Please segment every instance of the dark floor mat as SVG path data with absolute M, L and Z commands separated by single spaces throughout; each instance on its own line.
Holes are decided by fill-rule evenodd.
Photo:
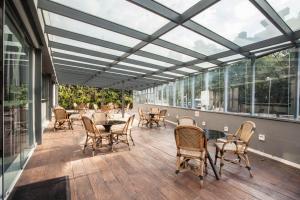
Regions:
M 15 187 L 12 193 L 9 198 L 9 200 L 69 200 L 70 198 L 70 193 L 69 178 L 67 177 L 58 177 L 60 178 L 51 179 L 26 185 Z

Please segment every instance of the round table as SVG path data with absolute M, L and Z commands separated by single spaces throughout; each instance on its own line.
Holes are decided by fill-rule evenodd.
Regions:
M 110 132 L 112 126 L 115 125 L 125 124 L 126 122 L 127 121 L 117 120 L 110 120 L 106 121 L 99 121 L 94 124 L 98 125 L 102 125 L 105 129 L 106 132 Z

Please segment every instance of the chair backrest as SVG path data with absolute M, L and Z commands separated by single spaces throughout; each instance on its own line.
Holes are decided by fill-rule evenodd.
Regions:
M 78 104 L 74 102 L 73 105 L 73 107 L 75 110 L 78 109 Z
M 182 149 L 194 151 L 202 151 L 206 149 L 207 142 L 204 131 L 200 128 L 195 126 L 183 125 L 179 125 L 181 126 L 177 126 L 174 131 L 177 149 Z
M 86 109 L 89 109 L 90 105 L 90 103 L 87 103 L 86 105 Z
M 156 113 L 159 114 L 160 113 L 160 109 L 157 107 L 153 107 L 151 108 L 150 109 L 151 114 L 152 113 Z
M 248 144 L 252 136 L 253 135 L 256 128 L 256 126 L 254 122 L 250 121 L 247 121 L 243 122 L 238 130 L 235 135 L 236 135 L 237 139 L 238 139 Z
M 167 110 L 165 109 L 161 110 L 160 111 L 159 117 L 160 116 L 161 117 L 165 117 L 167 112 Z
M 132 129 L 135 116 L 136 115 L 131 115 L 128 119 L 123 129 L 123 133 L 128 133 L 128 131 L 130 131 Z
M 91 134 L 96 134 L 97 130 L 97 129 L 94 124 L 92 120 L 88 117 L 86 116 L 82 116 L 82 120 L 86 131 L 88 133 L 86 134 L 93 133 Z
M 178 125 L 186 125 L 195 126 L 196 124 L 195 120 L 192 118 L 188 116 L 184 116 L 178 119 Z
M 61 107 L 58 107 L 54 108 L 54 110 L 55 120 L 57 121 L 65 119 L 67 119 L 67 113 L 65 109 Z
M 107 114 L 103 112 L 97 112 L 93 114 L 93 119 L 94 123 L 101 122 L 103 122 L 107 120 Z

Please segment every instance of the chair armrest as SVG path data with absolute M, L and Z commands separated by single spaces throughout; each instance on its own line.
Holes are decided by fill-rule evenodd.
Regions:
M 226 135 L 226 139 L 229 140 L 234 140 L 235 136 L 234 134 L 230 134 L 230 133 Z

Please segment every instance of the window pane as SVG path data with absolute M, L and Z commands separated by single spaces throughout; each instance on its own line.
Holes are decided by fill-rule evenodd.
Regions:
M 126 1 L 114 0 L 101 1 L 97 0 L 89 0 L 82 3 L 82 0 L 54 0 L 54 1 L 84 12 L 120 24 L 142 32 L 149 34 L 151 34 L 167 23 L 169 21 L 164 18 L 138 6 L 132 3 Z M 149 23 L 150 19 L 152 23 Z
M 251 111 L 251 106 L 252 82 L 251 84 L 252 78 L 252 70 L 250 61 L 246 60 L 248 61 L 241 61 L 233 64 L 228 67 L 228 103 L 227 108 L 229 112 L 250 113 Z
M 220 45 L 200 35 L 181 26 L 178 26 L 178 27 L 163 35 L 161 38 L 162 39 L 167 41 L 192 50 L 196 51 L 205 55 L 210 55 L 219 53 L 228 50 L 227 48 Z
M 208 110 L 217 111 L 223 111 L 224 105 L 224 69 L 222 68 L 218 68 L 208 72 L 208 104 L 207 108 Z
M 183 62 L 187 62 L 195 59 L 195 58 L 181 53 L 164 48 L 157 45 L 151 44 L 149 44 L 147 45 L 141 49 L 141 50 L 145 51 L 159 55 L 166 57 Z
M 264 116 L 286 118 L 292 118 L 295 110 L 295 85 L 296 82 L 295 49 L 290 49 L 288 50 L 280 51 L 258 59 L 256 61 L 256 65 L 255 96 L 255 113 L 260 116 Z
M 173 96 L 174 98 L 174 83 L 172 82 L 173 83 L 169 83 L 169 104 L 170 106 L 174 106 L 173 102 L 174 100 Z
M 42 12 L 44 12 L 46 24 L 49 25 L 62 29 L 81 34 L 100 39 L 120 44 L 130 47 L 134 46 L 140 42 L 140 40 L 120 34 L 88 24 L 59 15 L 45 11 Z
M 191 19 L 202 25 L 241 46 L 257 42 L 280 35 L 281 34 L 270 21 L 265 18 L 263 14 L 256 9 L 254 5 L 247 0 L 223 0 L 202 12 L 193 18 Z
M 176 106 L 181 107 L 182 105 L 182 92 L 181 83 L 182 85 L 181 81 L 182 82 L 181 80 L 177 80 L 175 83 L 176 87 Z
M 187 77 L 182 80 L 182 81 L 184 85 L 183 88 L 183 107 L 187 108 L 191 108 L 192 106 L 192 92 L 191 85 L 192 77 Z
M 184 0 L 186 1 L 178 0 L 160 0 L 156 1 L 175 11 L 179 13 L 182 13 L 199 1 L 200 0 Z
M 299 20 L 300 22 L 300 17 L 299 13 L 300 11 L 300 7 L 299 0 L 284 0 L 278 1 L 280 0 L 267 0 L 270 4 L 277 12 L 288 25 L 295 31 L 300 29 L 300 25 Z
M 204 83 L 205 85 L 204 80 L 204 75 L 205 74 L 201 73 L 195 76 L 195 95 L 194 102 L 195 108 L 200 109 L 201 109 L 202 104 L 201 101 L 201 95 L 202 91 L 204 91 L 205 90 Z

